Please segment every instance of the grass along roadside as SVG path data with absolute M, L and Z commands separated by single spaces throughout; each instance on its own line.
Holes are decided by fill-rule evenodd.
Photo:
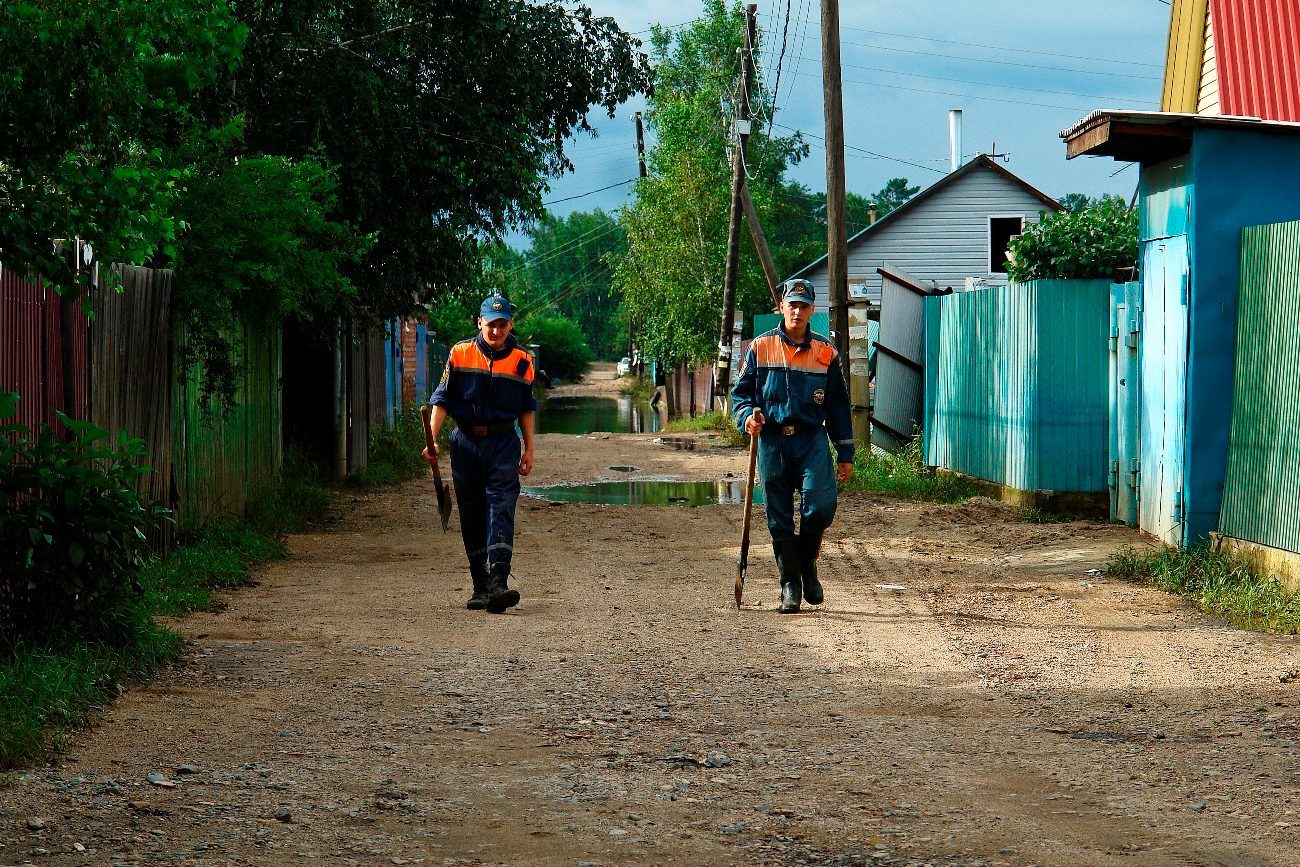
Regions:
M 184 539 L 174 550 L 145 564 L 138 576 L 140 588 L 131 637 L 122 645 L 82 641 L 69 637 L 39 643 L 16 639 L 0 640 L 0 771 L 22 765 L 49 749 L 61 749 L 70 731 L 87 723 L 99 709 L 118 696 L 128 683 L 146 679 L 181 656 L 185 642 L 180 635 L 157 622 L 156 617 L 178 617 L 196 610 L 212 608 L 215 592 L 246 583 L 257 566 L 286 556 L 282 537 L 324 516 L 328 508 L 330 493 L 302 472 L 302 466 L 287 458 L 284 482 L 276 492 L 251 506 L 249 521 L 209 527 Z
M 896 454 L 870 448 L 859 447 L 855 454 L 853 475 L 844 489 L 884 494 L 907 499 L 932 501 L 942 503 L 957 503 L 980 493 L 975 485 L 963 477 L 937 473 L 926 465 L 922 456 L 920 440 L 917 439 Z
M 704 432 L 717 434 L 722 445 L 733 447 L 743 447 L 747 445 L 747 438 L 737 430 L 728 415 L 718 410 L 691 417 L 686 417 L 670 420 L 662 430 L 668 433 L 699 433 Z
M 1274 633 L 1293 634 L 1300 632 L 1300 593 L 1291 592 L 1273 576 L 1255 577 L 1245 562 L 1227 553 L 1213 550 L 1208 547 L 1186 552 L 1164 548 L 1148 551 L 1139 551 L 1129 547 L 1113 556 L 1105 570 L 1108 577 L 1137 581 L 1186 598 L 1203 610 L 1242 628 Z

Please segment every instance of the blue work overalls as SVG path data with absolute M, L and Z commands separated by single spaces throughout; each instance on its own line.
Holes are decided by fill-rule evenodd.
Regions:
M 515 510 L 520 489 L 519 465 L 522 447 L 515 425 L 521 415 L 538 407 L 531 390 L 535 372 L 531 355 L 519 347 L 511 334 L 502 350 L 493 351 L 480 336 L 453 345 L 443 376 L 429 403 L 444 406 L 457 425 L 450 438 L 450 466 L 460 514 L 460 527 L 466 554 L 471 564 L 504 565 L 507 572 L 512 558 L 515 523 Z
M 837 352 L 826 338 L 809 330 L 802 342 L 794 343 L 780 326 L 755 338 L 746 352 L 739 377 L 732 390 L 732 412 L 737 427 L 742 431 L 753 410 L 760 409 L 766 422 L 759 438 L 758 453 L 769 532 L 776 543 L 796 538 L 792 499 L 795 490 L 801 491 L 800 534 L 819 540 L 834 518 L 837 502 L 835 467 L 828 446 L 828 434 L 839 462 L 852 462 L 854 449 L 849 399 Z

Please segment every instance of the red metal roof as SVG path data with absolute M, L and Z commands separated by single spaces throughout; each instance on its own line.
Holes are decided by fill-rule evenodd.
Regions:
M 1268 120 L 1300 121 L 1300 4 L 1293 0 L 1210 0 L 1221 112 L 1226 115 L 1254 116 Z

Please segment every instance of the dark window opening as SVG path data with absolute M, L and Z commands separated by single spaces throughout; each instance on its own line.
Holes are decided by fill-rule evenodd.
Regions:
M 989 217 L 990 256 L 989 261 L 989 273 L 1000 274 L 1007 272 L 1007 252 L 1010 241 L 1021 234 L 1023 230 L 1023 217 Z

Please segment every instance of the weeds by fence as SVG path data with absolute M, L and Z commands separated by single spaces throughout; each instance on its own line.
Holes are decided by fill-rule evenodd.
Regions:
M 1113 556 L 1106 568 L 1106 576 L 1138 581 L 1187 598 L 1203 610 L 1243 628 L 1276 633 L 1295 634 L 1300 631 L 1300 594 L 1289 592 L 1275 577 L 1255 577 L 1244 562 L 1226 553 L 1203 548 L 1188 552 L 1164 548 L 1148 551 L 1138 551 L 1130 547 Z
M 741 447 L 747 445 L 748 438 L 739 432 L 728 415 L 718 410 L 699 415 L 670 420 L 664 428 L 664 432 L 709 432 L 717 434 L 721 444 L 732 447 Z
M 971 481 L 961 476 L 937 473 L 925 464 L 919 437 L 898 453 L 890 453 L 860 446 L 855 454 L 853 474 L 845 489 L 878 493 L 902 498 L 955 504 L 978 494 L 979 490 Z

